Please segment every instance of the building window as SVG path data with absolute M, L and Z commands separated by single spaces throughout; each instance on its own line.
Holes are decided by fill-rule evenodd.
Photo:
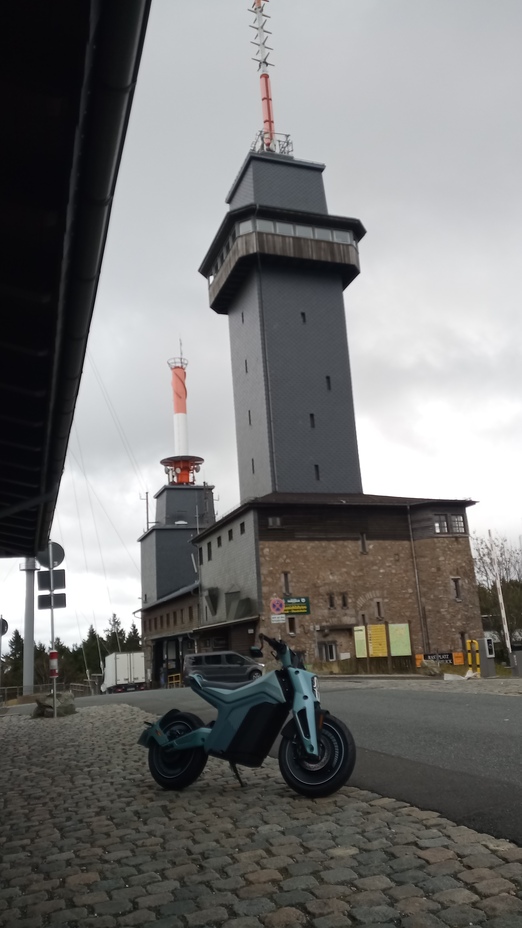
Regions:
M 246 358 L 245 361 L 245 373 L 248 373 L 248 363 Z
M 323 241 L 332 241 L 332 231 L 329 229 L 315 228 L 314 231 L 315 239 Z
M 182 607 L 180 610 L 180 620 L 181 624 L 184 624 L 184 610 Z
M 281 527 L 281 518 L 278 516 L 269 516 L 267 522 L 268 520 L 268 526 L 272 528 L 277 527 Z
M 341 243 L 351 244 L 353 240 L 351 232 L 347 231 L 338 230 L 334 230 L 333 235 L 334 241 Z
M 365 533 L 361 533 L 360 536 L 360 553 L 362 554 L 366 554 L 368 553 L 366 536 Z
M 463 515 L 453 514 L 452 513 L 451 517 L 451 532 L 459 534 L 466 533 L 465 521 Z
M 448 522 L 447 515 L 443 514 L 435 514 L 434 521 L 435 534 L 444 534 L 448 533 Z
M 167 629 L 169 627 L 170 623 L 170 613 L 166 613 L 165 620 Z
M 199 565 L 202 565 L 203 563 L 203 550 L 201 547 L 198 549 L 198 553 Z
M 188 617 L 190 622 L 194 621 L 193 620 L 193 608 L 194 607 L 190 606 L 188 608 Z
M 231 541 L 233 540 L 233 529 L 229 529 L 228 532 L 228 540 Z
M 321 643 L 319 646 L 321 660 L 326 661 L 335 661 L 337 658 L 337 649 L 335 643 Z
M 248 423 L 250 427 L 252 425 L 252 421 L 251 412 L 252 411 L 248 410 Z
M 257 229 L 259 232 L 270 233 L 274 233 L 274 225 L 273 221 L 264 219 L 257 218 Z
M 456 601 L 462 601 L 461 592 L 461 578 L 457 577 L 451 577 L 451 581 L 453 589 L 453 594 Z
M 212 559 L 212 545 L 210 541 L 207 544 L 207 560 L 210 562 Z
M 242 522 L 240 524 L 240 533 L 241 535 L 245 534 L 245 524 L 246 523 Z
M 320 479 L 320 472 L 319 465 L 315 464 L 314 467 L 315 478 L 318 482 Z
M 220 548 L 222 547 L 222 537 L 218 535 L 216 540 L 217 542 L 217 547 Z
M 251 460 L 252 473 L 254 474 L 255 472 L 255 465 L 253 457 Z
M 290 594 L 290 572 L 282 572 L 282 581 L 283 591 L 286 595 Z
M 375 603 L 375 612 L 376 618 L 381 619 L 382 619 L 382 604 L 380 600 L 376 600 Z
M 294 236 L 294 228 L 293 224 L 282 222 L 276 222 L 276 233 L 283 235 L 287 235 Z
M 310 420 L 310 426 L 313 430 L 315 427 L 315 415 L 312 413 L 311 412 L 309 416 Z
M 287 616 L 288 633 L 291 634 L 295 635 L 296 633 L 296 620 L 295 616 Z
M 245 220 L 239 223 L 238 228 L 238 235 L 246 234 L 252 232 L 254 228 L 253 222 L 250 218 L 249 220 Z
M 331 378 L 328 374 L 325 379 L 326 379 L 326 387 L 328 391 L 331 391 Z
M 341 604 L 343 609 L 349 608 L 348 607 L 348 600 L 347 593 L 342 593 L 341 596 Z
M 154 618 L 154 630 L 157 631 L 158 627 L 158 618 L 156 615 Z
M 244 313 L 242 310 L 241 315 L 241 321 L 243 325 L 244 323 Z
M 302 324 L 306 324 L 306 314 L 305 312 L 301 312 L 301 318 Z
M 173 613 L 173 625 L 177 625 L 177 612 L 176 609 Z
M 361 623 L 365 625 L 366 623 L 366 615 L 365 613 L 361 613 L 360 616 Z
M 335 597 L 333 593 L 329 593 L 328 596 L 328 607 L 331 609 L 335 608 Z

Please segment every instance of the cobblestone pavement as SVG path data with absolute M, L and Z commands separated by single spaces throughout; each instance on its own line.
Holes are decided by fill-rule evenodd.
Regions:
M 199 781 L 181 793 L 162 791 L 147 771 L 146 752 L 135 743 L 147 715 L 132 706 L 82 708 L 75 715 L 56 720 L 35 720 L 19 716 L 0 717 L 0 927 L 5 928 L 125 928 L 284 928 L 292 926 L 323 928 L 376 925 L 380 928 L 459 928 L 481 924 L 493 928 L 522 928 L 522 847 L 456 825 L 434 813 L 347 786 L 329 799 L 311 801 L 296 795 L 284 783 L 272 758 L 260 770 L 242 770 L 247 786 L 242 790 L 226 764 L 211 759 Z

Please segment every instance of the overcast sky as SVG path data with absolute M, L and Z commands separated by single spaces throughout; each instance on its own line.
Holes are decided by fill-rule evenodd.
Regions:
M 520 477 L 522 470 L 521 172 L 522 2 L 512 0 L 270 0 L 275 128 L 292 136 L 296 158 L 326 163 L 324 176 L 329 212 L 359 218 L 368 230 L 360 248 L 361 275 L 344 293 L 364 491 L 370 493 L 475 499 L 480 503 L 469 511 L 471 530 L 484 534 L 489 528 L 517 543 L 522 532 Z M 247 0 L 154 0 L 116 194 L 84 373 L 52 537 L 65 547 L 69 606 L 56 614 L 56 633 L 70 644 L 84 636 L 91 622 L 102 632 L 114 611 L 128 628 L 140 603 L 138 538 L 145 525 L 145 490 L 152 496 L 164 483 L 159 459 L 174 452 L 168 357 L 178 354 L 180 338 L 187 358 L 190 451 L 205 458 L 201 477 L 216 487 L 218 515 L 239 503 L 227 319 L 209 310 L 206 283 L 197 270 L 226 210 L 225 197 L 262 122 Z M 0 613 L 23 633 L 24 577 L 17 561 L 0 561 Z M 36 615 L 36 639 L 49 640 L 49 613 Z

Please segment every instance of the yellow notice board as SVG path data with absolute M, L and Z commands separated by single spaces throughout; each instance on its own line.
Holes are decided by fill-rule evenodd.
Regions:
M 367 657 L 366 631 L 365 626 L 354 626 L 354 634 L 355 654 L 356 658 L 363 658 Z
M 412 652 L 411 647 L 409 626 L 406 622 L 399 624 L 389 624 L 388 628 L 389 630 L 390 652 L 391 656 L 410 656 Z
M 386 631 L 386 627 L 383 623 L 382 625 L 368 625 L 368 633 L 369 653 L 370 657 L 386 657 L 388 654 Z

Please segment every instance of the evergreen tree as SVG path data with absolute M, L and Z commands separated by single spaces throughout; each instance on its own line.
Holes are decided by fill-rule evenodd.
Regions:
M 139 632 L 135 622 L 132 622 L 129 633 L 127 634 L 125 642 L 125 650 L 130 652 L 139 651 L 141 648 L 141 641 Z
M 124 650 L 125 648 L 125 633 L 121 621 L 114 613 L 109 620 L 109 628 L 105 630 L 105 641 L 104 643 L 108 654 Z
M 100 667 L 100 660 L 97 636 L 93 624 L 89 628 L 87 636 L 83 643 L 85 653 L 85 657 L 90 674 L 98 674 L 103 672 L 103 667 Z M 102 649 L 102 661 L 104 653 Z M 101 648 L 101 641 L 100 643 L 100 650 Z
M 16 628 L 8 644 L 8 650 L 4 657 L 5 661 L 5 666 L 3 674 L 2 685 L 7 687 L 10 686 L 21 686 L 23 682 L 23 651 L 24 645 L 23 638 Z

